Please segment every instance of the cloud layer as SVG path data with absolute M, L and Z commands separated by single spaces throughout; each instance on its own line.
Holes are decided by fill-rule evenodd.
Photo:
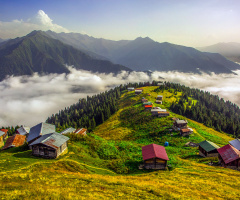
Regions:
M 58 33 L 59 32 L 68 32 L 70 31 L 66 29 L 59 25 L 55 24 L 52 22 L 53 20 L 49 18 L 49 17 L 43 10 L 39 10 L 37 14 L 33 17 L 25 21 L 16 19 L 10 22 L 6 22 L 0 21 L 0 34 L 1 38 L 5 39 L 19 37 L 24 36 L 34 30 L 40 30 L 44 31 L 51 30 Z
M 35 124 L 46 120 L 47 117 L 72 104 L 77 102 L 79 98 L 84 98 L 88 95 L 90 96 L 104 91 L 117 85 L 132 82 L 139 82 L 157 80 L 164 80 L 183 84 L 187 86 L 198 88 L 209 91 L 235 103 L 240 105 L 240 72 L 236 75 L 206 75 L 208 74 L 200 75 L 190 74 L 175 72 L 154 72 L 149 77 L 146 73 L 140 72 L 133 72 L 129 74 L 127 72 L 123 72 L 114 77 L 112 74 L 95 74 L 85 71 L 78 71 L 73 68 L 69 68 L 71 72 L 70 74 L 53 74 L 42 76 L 35 74 L 31 76 L 9 77 L 0 83 L 0 126 L 21 125 L 33 126 Z

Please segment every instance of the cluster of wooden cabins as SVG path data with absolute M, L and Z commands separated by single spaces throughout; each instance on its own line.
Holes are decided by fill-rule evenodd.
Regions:
M 73 133 L 82 135 L 86 135 L 87 129 L 83 128 L 77 129 L 71 128 L 73 127 L 68 128 L 60 133 L 57 133 L 55 125 L 50 124 L 46 123 L 40 123 L 30 128 L 23 126 L 19 128 L 13 136 L 8 137 L 8 129 L 0 129 L 0 145 L 3 146 L 2 150 L 8 149 L 14 147 L 18 147 L 24 145 L 26 142 L 32 151 L 33 156 L 38 156 L 46 158 L 56 158 L 67 150 L 68 147 L 66 142 L 70 139 L 64 135 L 68 133 Z

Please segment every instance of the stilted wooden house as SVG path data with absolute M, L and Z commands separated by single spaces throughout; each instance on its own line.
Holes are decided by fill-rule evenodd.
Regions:
M 148 100 L 144 98 L 142 98 L 141 101 L 143 103 L 148 102 Z
M 240 151 L 240 140 L 238 139 L 236 139 L 228 142 L 235 148 Z
M 28 135 L 30 130 L 30 128 L 28 127 L 23 126 L 19 128 L 18 128 L 16 132 L 17 134 L 24 135 Z
M 156 100 L 158 100 L 162 101 L 163 100 L 163 96 L 162 95 L 158 95 L 156 98 Z
M 200 142 L 199 145 L 199 155 L 203 156 L 204 157 L 218 157 L 218 153 L 217 149 L 221 148 L 220 147 L 214 143 L 210 141 L 205 140 L 205 141 Z
M 71 127 L 68 128 L 61 132 L 59 133 L 62 134 L 73 133 L 77 130 L 75 128 Z
M 142 149 L 142 153 L 144 164 L 143 163 L 143 168 L 148 169 L 166 169 L 167 165 L 167 162 L 169 159 L 166 152 L 165 147 L 155 144 L 149 144 L 151 145 L 143 146 Z
M 152 108 L 152 105 L 144 105 L 145 110 L 149 110 L 149 112 Z
M 4 150 L 9 148 L 22 146 L 25 142 L 26 136 L 24 135 L 16 134 L 8 138 L 3 148 L 2 149 Z
M 160 104 L 162 104 L 162 101 L 160 100 L 156 100 L 155 103 Z
M 135 94 L 138 95 L 142 93 L 143 91 L 143 89 L 135 89 Z
M 183 136 L 187 136 L 193 133 L 193 129 L 189 128 L 182 128 L 180 131 L 180 135 Z
M 229 144 L 217 149 L 217 150 L 219 154 L 218 156 L 219 162 L 222 166 L 227 168 L 236 169 L 240 170 L 240 151 Z
M 128 87 L 128 91 L 134 91 L 134 87 Z
M 87 131 L 87 129 L 83 128 L 79 128 L 81 129 L 77 129 L 74 133 L 82 135 L 86 135 Z
M 179 129 L 183 128 L 187 128 L 187 124 L 188 122 L 184 120 L 175 120 L 173 124 L 176 128 L 181 128 Z
M 32 153 L 34 156 L 38 156 L 46 158 L 56 158 L 60 155 L 67 150 L 67 142 L 69 139 L 69 138 L 59 133 L 53 132 L 55 133 L 46 134 L 42 136 L 30 144 L 30 149 L 32 149 Z
M 27 140 L 28 144 L 30 144 L 37 139 L 44 135 L 55 132 L 55 125 L 50 124 L 46 123 L 41 123 L 31 128 L 28 135 Z

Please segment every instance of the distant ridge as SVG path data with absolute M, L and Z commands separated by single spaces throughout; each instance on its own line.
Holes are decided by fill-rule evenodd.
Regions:
M 107 58 L 113 62 L 126 66 L 134 70 L 141 71 L 145 71 L 149 70 L 154 71 L 174 71 L 187 72 L 200 73 L 202 72 L 209 73 L 213 72 L 218 74 L 221 73 L 232 73 L 231 70 L 240 69 L 240 66 L 228 60 L 219 54 L 202 52 L 190 47 L 181 46 L 165 42 L 163 43 L 156 42 L 148 37 L 144 38 L 140 37 L 132 41 L 128 40 L 115 41 L 95 38 L 77 33 L 55 33 L 51 31 L 45 32 L 52 37 L 72 46 L 79 49 L 83 49 L 87 52 L 91 52 Z
M 81 69 L 90 71 L 94 72 L 109 73 L 117 73 L 122 70 L 133 71 L 128 68 L 121 65 L 111 63 L 110 61 L 104 60 L 100 60 L 92 57 L 83 52 L 63 43 L 59 40 L 53 39 L 44 32 L 40 31 L 34 31 L 24 37 L 9 40 L 0 45 L 0 80 L 3 80 L 6 75 L 30 75 L 35 72 L 42 73 L 68 73 L 69 71 L 66 65 L 73 65 L 77 69 Z

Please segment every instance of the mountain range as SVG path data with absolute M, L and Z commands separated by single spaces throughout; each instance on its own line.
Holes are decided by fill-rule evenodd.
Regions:
M 69 71 L 66 65 L 73 65 L 77 69 L 81 69 L 90 71 L 94 72 L 109 73 L 117 73 L 122 70 L 129 71 L 133 71 L 128 68 L 118 64 L 114 64 L 107 60 L 101 60 L 94 58 L 83 52 L 77 49 L 58 40 L 52 38 L 48 36 L 44 32 L 40 31 L 34 31 L 27 35 L 23 37 L 10 40 L 1 43 L 0 48 L 0 80 L 3 80 L 6 75 L 30 75 L 36 72 L 41 74 L 46 73 L 68 73 Z
M 163 43 L 156 42 L 147 37 L 145 38 L 140 37 L 133 40 L 127 40 L 113 41 L 100 38 L 96 38 L 78 33 L 55 33 L 51 31 L 44 32 L 42 31 L 34 31 L 25 36 L 0 42 L 0 81 L 4 79 L 7 75 L 30 75 L 36 72 L 41 74 L 52 73 L 68 73 L 69 71 L 66 65 L 73 66 L 77 69 L 81 69 L 94 72 L 107 73 L 118 73 L 123 70 L 128 71 L 174 71 L 198 73 L 204 72 L 207 73 L 232 73 L 232 70 L 240 69 L 240 65 L 229 60 L 217 53 L 212 53 L 202 52 L 190 47 L 181 46 L 165 42 Z
M 220 43 L 209 46 L 203 47 L 201 47 L 197 48 L 201 51 L 207 52 L 218 53 L 222 55 L 228 59 L 234 62 L 240 62 L 240 43 L 230 42 L 228 43 Z
M 124 65 L 134 70 L 141 71 L 151 70 L 154 71 L 175 71 L 199 73 L 202 71 L 207 73 L 211 72 L 220 73 L 231 73 L 231 70 L 240 69 L 240 66 L 215 53 L 211 53 L 201 52 L 193 48 L 172 44 L 167 42 L 163 43 L 156 42 L 147 37 L 145 38 L 140 37 L 134 40 L 124 40 L 116 41 L 94 38 L 90 36 L 77 33 L 55 33 L 51 31 L 47 31 L 46 33 L 53 38 L 60 40 L 65 43 L 73 46 L 78 49 L 96 53 L 115 63 Z

